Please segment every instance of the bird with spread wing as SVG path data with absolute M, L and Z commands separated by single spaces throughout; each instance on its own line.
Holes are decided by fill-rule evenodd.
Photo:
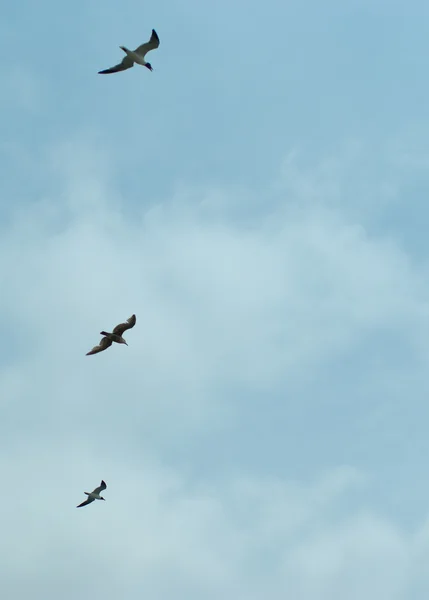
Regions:
M 91 492 L 92 493 L 84 492 L 88 497 L 87 500 L 78 505 L 77 508 L 85 506 L 91 503 L 95 500 L 104 500 L 106 499 L 101 496 L 100 495 L 100 491 L 101 492 L 107 488 L 107 486 L 103 479 L 100 485 Z
M 103 331 L 99 334 L 104 336 L 101 340 L 99 344 L 93 347 L 86 355 L 92 355 L 101 352 L 105 350 L 111 346 L 113 342 L 128 345 L 126 341 L 122 336 L 125 331 L 133 327 L 136 323 L 136 316 L 134 313 L 126 322 L 118 324 L 111 333 Z
M 127 47 L 121 46 L 119 47 L 127 54 L 120 63 L 110 68 L 97 72 L 100 74 L 110 74 L 126 70 L 134 66 L 134 62 L 146 67 L 151 71 L 153 71 L 151 64 L 145 60 L 145 57 L 148 52 L 159 47 L 160 41 L 156 32 L 153 28 L 151 36 L 149 41 L 141 45 L 133 51 L 128 49 Z

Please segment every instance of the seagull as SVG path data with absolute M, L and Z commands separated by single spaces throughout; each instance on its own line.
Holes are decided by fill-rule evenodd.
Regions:
M 151 36 L 149 41 L 141 45 L 133 51 L 123 46 L 119 46 L 126 54 L 121 63 L 118 64 L 108 69 L 97 72 L 100 74 L 107 74 L 114 73 L 126 70 L 134 66 L 134 62 L 146 67 L 151 71 L 154 71 L 150 63 L 145 61 L 145 57 L 148 52 L 159 47 L 160 41 L 156 32 L 153 28 Z
M 123 333 L 134 326 L 136 322 L 136 315 L 134 314 L 124 323 L 118 324 L 113 330 L 112 334 L 103 330 L 99 334 L 104 336 L 101 340 L 99 344 L 93 347 L 86 355 L 92 355 L 100 352 L 105 350 L 112 345 L 112 342 L 128 345 L 126 341 L 122 336 Z
M 105 500 L 104 498 L 100 496 L 100 492 L 106 489 L 107 487 L 106 483 L 102 479 L 100 486 L 94 489 L 91 493 L 85 492 L 84 493 L 88 496 L 87 500 L 78 505 L 77 508 L 85 506 L 91 503 L 95 500 Z

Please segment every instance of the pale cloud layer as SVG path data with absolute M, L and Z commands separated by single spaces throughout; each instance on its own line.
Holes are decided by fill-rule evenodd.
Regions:
M 320 444 L 319 429 L 338 437 L 332 426 L 344 429 L 344 443 L 359 451 L 353 423 L 336 419 L 339 409 L 354 417 L 349 398 L 343 397 L 341 365 L 345 355 L 361 364 L 344 366 L 353 399 L 366 407 L 359 435 L 381 426 L 388 406 L 379 394 L 393 378 L 417 377 L 407 400 L 413 411 L 419 398 L 418 381 L 425 380 L 428 287 L 425 272 L 392 237 L 373 235 L 343 209 L 320 199 L 301 203 L 300 181 L 314 181 L 313 171 L 289 173 L 280 202 L 283 174 L 263 192 L 253 218 L 242 224 L 232 205 L 237 197 L 246 202 L 246 189 L 183 189 L 155 206 L 137 207 L 131 217 L 121 210 L 123 200 L 110 182 L 108 154 L 94 157 L 92 142 L 81 139 L 56 148 L 45 160 L 46 177 L 52 173 L 56 182 L 49 194 L 15 210 L 1 240 L 2 327 L 11 342 L 2 352 L 3 514 L 17 490 L 24 488 L 4 526 L 10 548 L 3 554 L 4 585 L 11 599 L 28 595 L 90 598 L 96 591 L 108 599 L 125 594 L 145 594 L 151 597 L 284 597 L 286 591 L 295 598 L 407 598 L 416 585 L 427 591 L 424 563 L 428 544 L 424 510 L 414 522 L 393 518 L 371 494 L 383 472 L 361 455 L 351 467 L 345 447 L 337 446 L 335 461 Z M 137 326 L 128 333 L 129 347 L 116 347 L 89 359 L 84 354 L 98 339 L 98 332 L 136 311 Z M 286 439 L 274 449 L 257 430 L 243 431 L 259 413 L 262 420 L 282 414 L 278 427 L 290 436 L 290 418 L 298 429 L 293 448 Z M 75 512 L 83 491 L 102 477 L 108 481 L 107 502 Z M 391 372 L 388 342 L 400 339 L 415 360 Z M 250 454 L 259 447 L 262 461 L 245 461 L 235 445 L 241 441 Z M 210 466 L 215 455 L 221 468 L 204 468 L 205 435 L 213 446 L 206 458 Z M 375 367 L 359 358 L 363 347 L 369 355 L 376 339 Z M 378 453 L 371 434 L 367 443 Z M 258 204 L 249 191 L 249 202 Z

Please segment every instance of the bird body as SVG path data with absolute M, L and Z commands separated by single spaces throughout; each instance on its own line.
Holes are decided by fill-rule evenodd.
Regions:
M 130 50 L 124 46 L 120 46 L 121 49 L 126 53 L 129 58 L 133 60 L 133 62 L 139 64 L 143 66 L 147 66 L 145 65 L 148 64 L 145 60 L 146 51 L 144 54 L 140 55 L 137 48 L 135 51 Z
M 134 326 L 136 322 L 136 316 L 134 313 L 126 322 L 118 324 L 113 330 L 112 332 L 101 331 L 100 334 L 104 336 L 98 345 L 93 347 L 90 351 L 86 353 L 87 356 L 95 354 L 105 350 L 111 346 L 113 342 L 128 345 L 126 341 L 123 337 L 123 333 Z
M 116 334 L 103 331 L 99 334 L 106 337 L 112 341 L 112 342 L 121 343 L 128 345 L 124 338 L 120 335 L 116 335 Z
M 91 503 L 95 500 L 105 500 L 101 495 L 100 497 L 100 492 L 106 489 L 107 487 L 106 483 L 102 480 L 100 485 L 91 492 L 92 493 L 84 492 L 88 497 L 87 500 L 78 505 L 77 508 L 85 506 Z
M 130 50 L 124 46 L 119 46 L 126 54 L 123 60 L 118 64 L 111 68 L 100 71 L 99 74 L 110 74 L 126 70 L 134 66 L 135 63 L 144 66 L 152 71 L 153 69 L 150 63 L 145 60 L 146 54 L 150 51 L 158 48 L 160 43 L 159 38 L 155 30 L 153 28 L 150 40 L 134 50 Z

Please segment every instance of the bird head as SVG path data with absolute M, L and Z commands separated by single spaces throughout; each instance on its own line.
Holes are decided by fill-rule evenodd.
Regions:
M 150 63 L 146 63 L 145 66 L 151 71 L 153 71 L 153 69 Z

